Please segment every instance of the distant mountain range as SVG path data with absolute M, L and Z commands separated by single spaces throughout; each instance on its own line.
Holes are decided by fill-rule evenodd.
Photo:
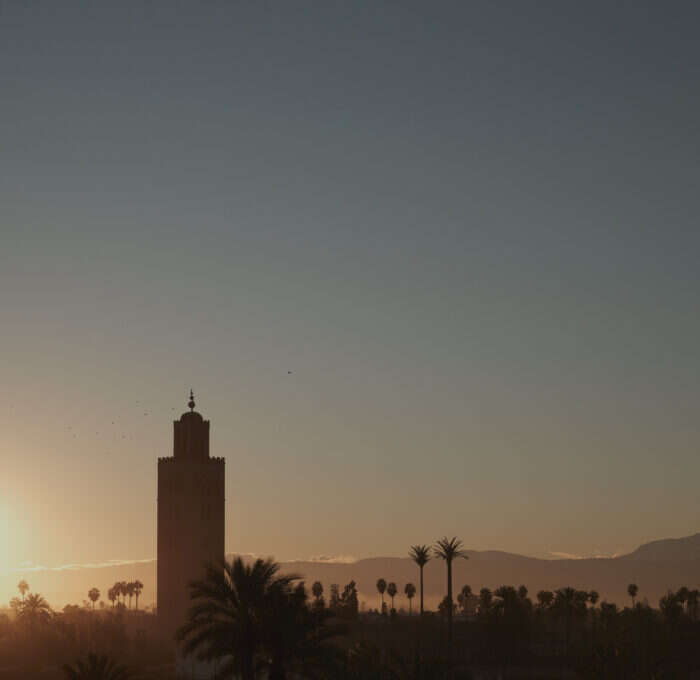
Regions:
M 569 585 L 579 589 L 597 590 L 602 598 L 620 605 L 627 603 L 627 585 L 634 581 L 639 587 L 639 597 L 656 606 L 660 597 L 669 589 L 676 589 L 683 585 L 692 588 L 700 588 L 700 533 L 683 538 L 658 540 L 642 545 L 630 554 L 612 558 L 568 559 L 541 559 L 497 551 L 467 551 L 468 559 L 457 561 L 454 566 L 454 584 L 456 592 L 466 583 L 476 592 L 483 587 L 495 588 L 503 584 L 527 586 L 533 599 L 540 589 L 550 590 Z M 33 591 L 42 593 L 54 607 L 59 608 L 68 603 L 79 603 L 83 601 L 89 588 L 96 585 L 105 597 L 108 588 L 116 581 L 140 579 L 145 585 L 140 606 L 151 604 L 155 598 L 156 563 L 152 560 L 117 565 L 95 566 L 58 570 L 29 571 L 12 575 L 16 582 L 23 578 L 28 581 Z M 379 596 L 374 585 L 379 577 L 396 582 L 400 594 L 396 599 L 396 607 L 407 607 L 402 587 L 410 581 L 418 586 L 418 568 L 408 557 L 375 557 L 348 563 L 335 563 L 320 561 L 282 562 L 282 572 L 300 574 L 309 584 L 316 580 L 322 581 L 327 594 L 333 582 L 341 586 L 353 579 L 357 583 L 361 601 L 368 608 L 378 607 Z M 425 567 L 425 591 L 427 607 L 435 608 L 445 592 L 445 570 L 442 561 L 433 560 Z
M 657 540 L 644 544 L 631 553 L 620 558 L 626 560 L 636 560 L 661 562 L 686 561 L 700 560 L 700 532 L 691 536 L 682 538 Z

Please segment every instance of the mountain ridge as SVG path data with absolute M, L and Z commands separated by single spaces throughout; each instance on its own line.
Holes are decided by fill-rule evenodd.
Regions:
M 476 592 L 484 586 L 493 589 L 504 584 L 517 586 L 525 584 L 533 598 L 540 589 L 552 590 L 569 585 L 578 589 L 597 590 L 602 598 L 620 605 L 627 603 L 627 585 L 633 581 L 639 585 L 639 596 L 655 606 L 668 589 L 676 589 L 683 585 L 692 588 L 700 587 L 700 532 L 690 536 L 652 541 L 641 545 L 630 553 L 616 557 L 600 558 L 551 559 L 532 557 L 501 551 L 467 551 L 468 560 L 457 560 L 453 566 L 454 587 L 457 591 L 466 583 Z M 41 592 L 54 607 L 60 608 L 67 603 L 80 603 L 86 598 L 88 589 L 96 585 L 106 597 L 107 589 L 116 581 L 140 579 L 145 585 L 141 600 L 145 605 L 155 601 L 156 559 L 129 563 L 94 565 L 77 568 L 34 570 L 17 570 L 4 576 L 2 585 L 4 592 L 11 592 L 21 578 L 26 579 L 34 592 Z M 342 586 L 351 580 L 356 581 L 361 599 L 367 608 L 377 607 L 379 602 L 375 584 L 379 577 L 398 583 L 400 594 L 396 606 L 407 606 L 402 593 L 405 582 L 418 582 L 418 569 L 409 557 L 388 557 L 376 556 L 349 562 L 309 560 L 280 561 L 282 572 L 298 574 L 309 584 L 317 580 L 322 582 L 327 594 L 333 582 Z M 445 584 L 444 563 L 433 558 L 424 568 L 426 605 L 434 609 L 444 594 Z M 242 555 L 249 560 L 254 558 L 250 555 Z

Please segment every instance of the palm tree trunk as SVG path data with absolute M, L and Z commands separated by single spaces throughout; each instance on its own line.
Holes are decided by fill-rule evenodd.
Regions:
M 424 599 L 423 576 L 423 565 L 420 568 L 420 614 L 423 618 L 424 610 Z
M 447 560 L 447 577 L 448 581 L 447 585 L 448 607 L 447 617 L 448 621 L 448 634 L 447 655 L 448 677 L 452 679 L 452 575 L 451 560 Z

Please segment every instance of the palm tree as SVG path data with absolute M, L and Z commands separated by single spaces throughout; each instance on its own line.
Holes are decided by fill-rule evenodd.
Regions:
M 552 591 L 542 590 L 537 593 L 538 608 L 542 610 L 546 610 L 550 608 L 554 600 L 554 595 Z
M 319 612 L 312 612 L 306 605 L 306 592 L 302 584 L 292 585 L 299 578 L 294 575 L 278 575 L 279 565 L 273 561 L 257 559 L 254 563 L 246 565 L 238 556 L 232 561 L 208 566 L 204 580 L 190 584 L 190 593 L 193 603 L 186 622 L 178 631 L 177 638 L 184 654 L 195 654 L 201 660 L 225 659 L 218 671 L 221 678 L 239 677 L 243 680 L 253 680 L 261 669 L 267 669 L 269 680 L 284 678 L 287 670 L 295 670 L 304 678 L 309 674 L 299 670 L 329 662 L 335 655 L 335 651 L 322 643 L 338 630 L 319 626 Z
M 414 562 L 419 566 L 420 574 L 420 611 L 421 617 L 424 613 L 424 595 L 423 572 L 424 567 L 430 559 L 430 549 L 425 545 L 415 545 L 410 547 L 409 555 Z
M 24 622 L 28 623 L 30 630 L 33 631 L 37 625 L 42 625 L 48 623 L 51 618 L 52 611 L 49 605 L 43 597 L 36 592 L 27 596 L 23 602 L 19 611 L 19 619 Z
M 138 612 L 138 600 L 141 593 L 143 589 L 143 583 L 138 579 L 133 582 L 133 591 L 135 598 L 135 607 Z
M 66 680 L 128 680 L 131 676 L 126 667 L 118 665 L 106 656 L 98 656 L 94 653 L 90 653 L 85 662 L 78 660 L 74 666 L 66 664 L 63 668 Z
M 95 587 L 94 587 L 90 589 L 88 593 L 88 597 L 92 603 L 93 610 L 94 612 L 95 604 L 100 597 L 100 590 Z
M 315 606 L 318 608 L 322 608 L 323 604 L 323 584 L 319 581 L 315 581 L 312 586 L 312 593 L 315 599 Z
M 123 603 L 126 607 L 126 597 L 128 596 L 129 592 L 129 584 L 125 581 L 121 581 L 120 584 L 120 592 L 122 596 L 122 605 Z
M 580 619 L 586 616 L 587 609 L 586 604 L 589 599 L 589 594 L 584 591 L 579 591 L 569 587 L 565 587 L 555 591 L 552 605 L 552 609 L 554 613 L 565 620 L 565 652 L 568 659 L 569 652 L 569 646 L 574 618 Z
M 264 659 L 261 664 L 263 674 L 270 680 L 285 680 L 288 673 L 295 678 L 335 677 L 334 669 L 342 654 L 337 647 L 321 644 L 327 640 L 344 631 L 344 625 L 326 626 L 323 621 L 332 616 L 331 612 L 310 609 L 307 605 L 308 598 L 303 582 L 296 585 L 273 588 L 269 591 L 263 611 L 261 630 L 262 648 Z
M 129 599 L 129 609 L 131 609 L 132 599 L 135 593 L 135 586 L 134 582 L 128 582 L 126 585 L 126 594 L 128 595 Z
M 628 585 L 628 587 L 627 591 L 632 600 L 632 606 L 634 609 L 635 603 L 635 599 L 638 592 L 638 586 L 633 583 Z
M 204 580 L 190 584 L 191 597 L 194 603 L 188 614 L 188 620 L 178 631 L 176 636 L 186 654 L 196 653 L 199 659 L 211 660 L 230 655 L 230 659 L 225 662 L 222 672 L 233 677 L 239 675 L 244 680 L 254 680 L 256 673 L 256 663 L 261 644 L 260 613 L 270 589 L 289 587 L 293 578 L 277 576 L 278 565 L 270 560 L 257 559 L 252 565 L 245 565 L 241 558 L 236 558 L 231 562 L 225 562 L 219 567 L 209 566 Z
M 588 599 L 592 606 L 594 608 L 599 599 L 599 594 L 597 591 L 593 590 L 588 593 Z
M 381 597 L 381 612 L 384 613 L 384 594 L 387 588 L 387 583 L 385 579 L 381 578 L 377 580 L 376 587 Z
M 14 612 L 16 616 L 18 615 L 21 610 L 23 602 L 20 598 L 14 597 L 10 599 L 9 605 L 10 609 Z
M 391 608 L 394 612 L 394 598 L 398 591 L 395 582 L 390 582 L 387 587 L 387 593 L 391 599 Z
M 18 584 L 18 589 L 21 595 L 22 599 L 23 600 L 24 600 L 26 592 L 29 591 L 29 586 L 26 580 L 22 579 Z
M 452 629 L 453 609 L 452 584 L 452 563 L 454 559 L 461 558 L 468 559 L 462 548 L 462 542 L 455 537 L 450 539 L 444 537 L 437 541 L 434 550 L 436 556 L 444 560 L 447 566 L 447 611 L 448 633 L 447 656 L 448 672 L 451 677 L 452 669 L 452 637 L 453 633 Z
M 457 600 L 462 610 L 463 614 L 467 615 L 468 611 L 469 600 L 472 595 L 472 590 L 470 586 L 465 584 L 458 595 Z
M 412 600 L 416 593 L 416 588 L 414 584 L 409 582 L 405 585 L 404 592 L 409 602 L 409 616 L 412 612 Z
M 485 587 L 480 590 L 479 597 L 479 614 L 484 615 L 488 613 L 491 609 L 493 601 L 493 593 L 489 588 Z

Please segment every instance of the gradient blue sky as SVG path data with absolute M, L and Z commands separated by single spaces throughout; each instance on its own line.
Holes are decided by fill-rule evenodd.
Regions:
M 697 532 L 700 419 L 699 231 L 700 63 L 697 3 L 457 2 L 10 2 L 0 2 L 0 465 L 0 531 L 5 533 L 5 566 L 146 558 L 155 555 L 156 457 L 171 454 L 172 421 L 185 407 L 187 389 L 194 387 L 200 411 L 212 421 L 212 453 L 227 457 L 227 549 L 278 556 L 405 554 L 408 544 L 456 533 L 470 549 L 498 548 L 535 555 L 617 553 L 648 539 Z

